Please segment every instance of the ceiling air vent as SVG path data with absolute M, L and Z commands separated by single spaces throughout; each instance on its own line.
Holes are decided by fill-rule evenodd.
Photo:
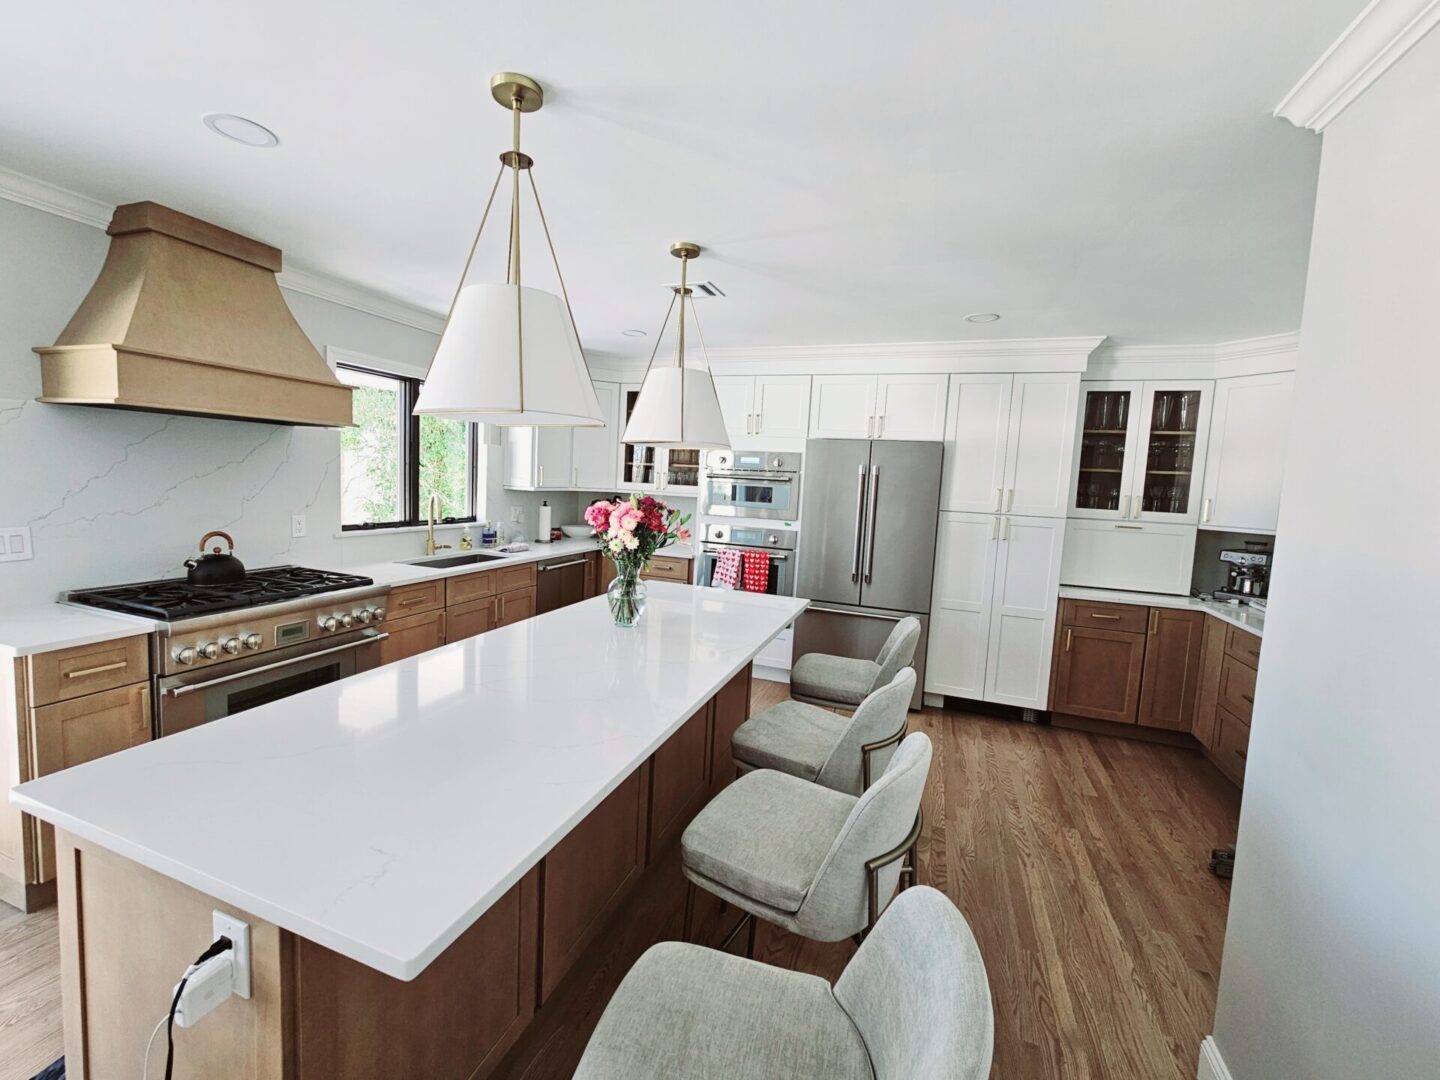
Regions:
M 726 295 L 720 287 L 711 281 L 689 282 L 693 299 L 716 298 L 722 298 Z M 668 290 L 673 292 L 679 290 L 681 286 L 678 281 L 664 286 Z

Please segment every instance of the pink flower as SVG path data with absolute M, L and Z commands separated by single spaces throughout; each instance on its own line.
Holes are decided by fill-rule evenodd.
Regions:
M 692 533 L 689 528 L 681 527 L 677 533 L 677 538 L 679 542 L 685 543 L 690 541 Z

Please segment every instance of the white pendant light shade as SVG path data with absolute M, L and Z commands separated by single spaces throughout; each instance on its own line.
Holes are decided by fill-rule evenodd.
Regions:
M 474 283 L 460 290 L 418 399 L 415 413 L 503 426 L 603 426 L 604 420 L 570 316 L 561 298 L 544 290 L 511 284 Z
M 623 439 L 625 443 L 705 449 L 730 449 L 730 444 L 714 383 L 708 370 L 689 367 L 664 366 L 651 369 L 647 375 L 632 411 Z

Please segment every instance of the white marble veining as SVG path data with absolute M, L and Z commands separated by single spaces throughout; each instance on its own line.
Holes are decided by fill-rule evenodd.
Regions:
M 1266 612 L 1250 606 L 1231 604 L 1220 601 L 1181 596 L 1073 586 L 1062 586 L 1059 591 L 1059 597 L 1098 602 L 1118 603 L 1177 609 L 1202 610 L 1219 618 L 1227 623 L 1262 637 Z
M 613 627 L 604 598 L 593 599 L 30 782 L 12 790 L 12 803 L 59 827 L 394 977 L 413 979 L 804 608 L 807 601 L 654 582 L 642 624 L 630 631 Z

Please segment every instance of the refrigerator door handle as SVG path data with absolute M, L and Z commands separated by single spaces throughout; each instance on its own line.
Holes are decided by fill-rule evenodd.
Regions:
M 866 481 L 867 467 L 863 464 L 858 467 L 858 482 L 854 540 L 852 549 L 853 553 L 851 578 L 852 582 L 858 582 L 860 575 L 861 559 L 864 531 L 864 515 L 866 491 Z
M 876 521 L 878 505 L 878 493 L 880 469 L 878 465 L 872 468 L 871 473 L 869 500 L 869 510 L 865 517 L 869 536 L 866 545 L 866 551 L 863 580 L 866 585 L 871 583 L 876 535 Z

